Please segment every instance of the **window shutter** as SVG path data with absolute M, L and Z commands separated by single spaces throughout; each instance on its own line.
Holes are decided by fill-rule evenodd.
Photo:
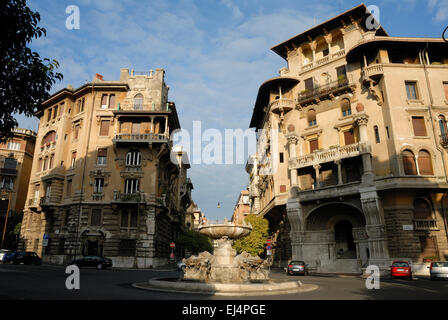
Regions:
M 412 117 L 412 122 L 415 136 L 427 136 L 425 124 L 424 117 Z
M 314 150 L 318 150 L 319 149 L 318 140 L 319 139 L 313 139 L 315 140 L 311 140 L 309 141 L 310 147 L 310 153 L 314 151 Z
M 107 95 L 105 94 L 102 95 L 101 106 L 103 107 L 107 106 Z
M 448 82 L 446 82 L 443 84 L 444 86 L 445 99 L 448 101 Z
M 402 156 L 404 171 L 405 175 L 417 175 L 416 165 L 415 162 L 414 155 L 411 151 L 407 150 L 405 150 L 404 152 L 403 150 Z
M 101 121 L 100 134 L 100 136 L 108 136 L 109 134 L 109 129 L 110 121 L 106 120 L 108 121 Z
M 419 173 L 422 175 L 433 175 L 433 170 L 432 166 L 431 157 L 429 153 L 427 151 L 423 150 L 419 152 L 418 157 Z
M 130 122 L 122 122 L 120 125 L 120 133 L 131 133 L 131 129 L 132 123 Z
M 107 157 L 107 148 L 101 148 L 99 149 L 98 150 L 98 157 Z
M 344 132 L 344 137 L 345 145 L 355 144 L 354 134 L 353 130 L 349 130 Z
M 111 96 L 110 94 L 109 101 L 109 108 L 115 108 L 115 96 L 113 93 Z
M 305 80 L 305 89 L 309 91 L 312 91 L 314 88 L 313 79 L 311 78 L 309 78 Z

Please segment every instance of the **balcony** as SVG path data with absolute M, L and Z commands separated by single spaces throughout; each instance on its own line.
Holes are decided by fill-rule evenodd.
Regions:
M 127 144 L 134 143 L 132 144 L 141 143 L 167 143 L 170 141 L 169 136 L 170 135 L 157 133 L 134 134 L 122 133 L 118 133 L 120 134 L 116 134 L 113 140 L 113 143 L 117 145 L 120 144 Z
M 6 168 L 0 168 L 0 175 L 3 176 L 16 177 L 17 173 L 17 171 L 16 169 Z
M 310 90 L 305 90 L 299 95 L 298 102 L 302 106 L 310 104 L 318 103 L 322 100 L 329 98 L 331 99 L 338 95 L 348 92 L 353 92 L 355 87 L 356 87 L 349 79 L 345 78 L 339 80 L 328 83 Z
M 361 75 L 363 83 L 370 83 L 371 81 L 378 82 L 378 81 L 383 75 L 383 65 L 381 64 L 374 64 L 363 68 L 362 71 Z
M 414 230 L 418 230 L 431 231 L 439 230 L 435 219 L 414 219 Z
M 298 169 L 306 167 L 333 161 L 342 159 L 347 158 L 359 156 L 363 153 L 369 152 L 369 148 L 367 143 L 362 143 L 357 143 L 345 146 L 338 146 L 334 148 L 327 149 L 316 151 L 310 154 L 293 158 L 289 160 L 289 169 Z
M 51 201 L 51 197 L 49 196 L 45 196 L 40 198 L 40 205 L 41 207 L 48 206 L 50 205 Z
M 344 56 L 345 56 L 345 49 L 343 49 L 336 52 L 328 54 L 328 55 L 315 61 L 309 63 L 302 66 L 301 73 L 303 73 L 324 65 L 330 62 L 338 59 Z
M 124 193 L 116 191 L 114 191 L 113 200 L 113 202 L 117 202 L 121 203 L 125 202 L 126 203 L 134 203 L 145 202 L 145 193 L 141 192 L 129 193 Z
M 280 98 L 282 99 L 277 99 L 271 102 L 269 106 L 270 110 L 275 113 L 277 113 L 279 114 L 283 112 L 287 112 L 291 110 L 295 107 L 295 103 L 294 100 L 290 99 Z

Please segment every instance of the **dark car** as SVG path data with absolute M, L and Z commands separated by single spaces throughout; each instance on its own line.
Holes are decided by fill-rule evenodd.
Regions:
M 14 264 L 18 264 L 23 263 L 26 265 L 34 264 L 37 265 L 41 265 L 41 259 L 35 252 L 31 252 L 19 251 L 12 257 L 12 263 Z
M 13 259 L 18 252 L 14 251 L 10 251 L 8 252 L 3 255 L 2 262 L 4 264 L 8 263 L 12 263 L 13 261 Z
M 73 264 L 78 266 L 79 268 L 84 267 L 95 267 L 98 269 L 105 269 L 109 267 L 112 267 L 112 260 L 110 259 L 98 256 L 86 256 L 80 259 L 77 259 L 70 264 L 74 265 Z
M 291 261 L 288 265 L 287 270 L 287 274 L 290 275 L 299 274 L 304 275 L 308 275 L 308 265 L 303 261 Z

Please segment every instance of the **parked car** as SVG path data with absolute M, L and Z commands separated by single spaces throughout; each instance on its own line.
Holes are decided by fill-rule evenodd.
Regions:
M 3 264 L 10 263 L 12 264 L 14 256 L 18 253 L 15 251 L 10 251 L 4 254 L 2 259 L 1 260 Z
M 98 269 L 105 269 L 111 267 L 112 267 L 112 260 L 108 258 L 106 258 L 99 256 L 85 256 L 85 257 L 78 259 L 69 264 L 73 265 L 73 264 L 78 266 L 79 268 L 84 267 L 95 267 Z
M 448 279 L 448 262 L 434 261 L 433 261 L 428 268 L 430 269 L 430 279 L 433 280 L 440 278 Z
M 405 278 L 409 280 L 412 280 L 412 271 L 410 263 L 407 261 L 393 261 L 393 262 L 390 268 L 391 272 L 391 278 L 399 277 L 401 278 Z
M 37 265 L 41 265 L 41 259 L 35 252 L 31 252 L 19 251 L 12 258 L 12 263 L 14 264 L 18 264 L 23 263 L 26 265 L 34 264 Z
M 299 274 L 304 275 L 308 275 L 308 265 L 303 261 L 291 261 L 288 265 L 287 270 L 287 274 L 290 275 Z
M 180 261 L 177 263 L 177 270 L 181 270 L 184 271 L 186 267 L 186 264 L 184 262 Z

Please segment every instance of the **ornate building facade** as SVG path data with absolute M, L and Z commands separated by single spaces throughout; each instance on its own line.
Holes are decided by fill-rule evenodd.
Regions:
M 78 256 L 89 255 L 100 255 L 112 258 L 114 266 L 121 267 L 147 268 L 167 263 L 170 253 L 169 243 L 175 239 L 183 227 L 185 210 L 191 201 L 191 182 L 187 177 L 188 161 L 180 161 L 187 156 L 182 150 L 172 150 L 171 133 L 180 127 L 175 104 L 168 100 L 168 88 L 164 81 L 164 69 L 138 73 L 127 69 L 120 69 L 120 81 L 105 81 L 98 73 L 93 81 L 75 89 L 70 86 L 55 93 L 42 104 L 42 108 L 36 115 L 40 120 L 34 159 L 21 233 L 24 248 L 42 255 L 45 262 L 63 263 Z
M 283 267 L 289 259 L 304 260 L 315 270 L 331 272 L 359 272 L 370 263 L 387 268 L 392 258 L 406 258 L 416 262 L 428 259 L 448 259 L 446 207 L 448 154 L 446 118 L 448 114 L 448 55 L 447 46 L 442 39 L 390 37 L 382 27 L 372 31 L 366 22 L 369 13 L 365 5 L 360 5 L 298 35 L 271 49 L 287 61 L 287 67 L 280 69 L 280 75 L 264 82 L 260 87 L 249 127 L 267 130 L 267 134 L 258 139 L 258 153 L 251 158 L 246 168 L 250 176 L 249 186 L 252 212 L 265 216 L 270 222 L 271 232 L 275 237 L 275 262 Z M 264 174 L 259 172 L 275 163 L 276 167 L 273 174 Z

